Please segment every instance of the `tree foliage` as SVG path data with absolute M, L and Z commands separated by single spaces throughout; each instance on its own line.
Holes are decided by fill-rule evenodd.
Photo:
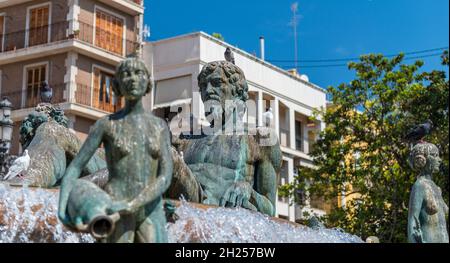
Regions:
M 226 41 L 225 40 L 221 33 L 214 32 L 213 34 L 212 32 L 212 35 L 213 37 L 218 39 L 222 41 Z
M 356 70 L 356 77 L 352 82 L 328 88 L 331 98 L 331 106 L 316 112 L 327 125 L 315 145 L 312 154 L 317 169 L 300 169 L 299 174 L 293 183 L 280 187 L 281 196 L 299 196 L 295 193 L 307 191 L 312 195 L 323 196 L 329 203 L 345 194 L 347 198 L 346 206 L 334 208 L 328 215 L 323 218 L 328 227 L 338 227 L 364 238 L 374 235 L 379 237 L 382 242 L 406 242 L 408 204 L 410 190 L 417 176 L 407 163 L 410 146 L 401 139 L 412 126 L 430 119 L 436 127 L 426 140 L 438 145 L 443 161 L 442 172 L 434 176 L 434 180 L 442 188 L 444 198 L 448 204 L 449 190 L 448 166 L 449 162 L 449 140 L 448 136 L 449 126 L 449 83 L 444 71 L 420 72 L 423 62 L 418 61 L 410 65 L 402 63 L 405 55 L 401 54 L 391 59 L 374 54 L 361 56 L 360 62 L 349 64 L 349 70 Z M 448 51 L 442 55 L 443 66 L 448 66 Z

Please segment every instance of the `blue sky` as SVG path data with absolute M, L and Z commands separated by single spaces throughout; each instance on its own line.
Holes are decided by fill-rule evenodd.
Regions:
M 145 0 L 145 23 L 151 27 L 150 41 L 157 40 L 197 31 L 203 31 L 207 33 L 219 32 L 225 37 L 225 41 L 250 53 L 259 54 L 259 36 L 264 36 L 266 40 L 266 60 L 294 60 L 294 41 L 293 30 L 289 23 L 292 19 L 291 4 L 297 1 L 299 6 L 298 35 L 298 52 L 300 60 L 337 59 L 357 57 L 362 54 L 371 53 L 395 54 L 401 51 L 406 52 L 425 50 L 449 46 L 449 0 L 276 0 L 245 1 L 241 0 L 211 1 L 212 0 L 182 1 Z M 353 79 L 354 73 L 343 67 L 309 68 L 303 66 L 334 64 L 342 64 L 342 62 L 318 63 L 300 63 L 300 74 L 307 74 L 312 82 L 324 88 L 330 85 L 334 86 Z M 423 58 L 425 63 L 424 70 L 441 69 L 439 57 Z M 294 62 L 280 63 L 275 61 L 274 64 L 283 68 L 294 67 Z M 435 51 L 423 54 L 435 54 Z

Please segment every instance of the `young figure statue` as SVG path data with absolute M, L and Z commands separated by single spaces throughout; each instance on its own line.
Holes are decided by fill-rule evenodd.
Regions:
M 142 97 L 151 90 L 150 75 L 143 61 L 136 58 L 128 58 L 120 63 L 117 68 L 113 88 L 116 97 L 125 97 L 125 106 L 122 110 L 98 120 L 92 128 L 90 133 L 79 153 L 67 169 L 61 185 L 58 215 L 63 224 L 79 231 L 85 229 L 88 224 L 91 231 L 101 231 L 105 227 L 110 228 L 108 235 L 101 236 L 101 242 L 167 242 L 167 235 L 165 229 L 166 221 L 164 212 L 162 195 L 168 188 L 171 182 L 173 165 L 170 150 L 169 131 L 166 122 L 143 109 Z M 109 173 L 109 180 L 105 187 L 101 189 L 89 182 L 79 179 L 81 170 L 102 143 L 105 149 L 107 165 Z M 96 225 L 92 223 L 99 218 L 108 220 Z
M 438 148 L 432 143 L 417 143 L 413 148 L 410 154 L 410 165 L 419 172 L 419 176 L 412 189 L 410 197 L 408 221 L 408 241 L 411 243 L 448 243 L 449 241 L 446 225 L 446 216 L 448 216 L 448 207 L 445 203 L 442 197 L 442 190 L 432 181 L 432 174 L 439 172 L 441 161 Z

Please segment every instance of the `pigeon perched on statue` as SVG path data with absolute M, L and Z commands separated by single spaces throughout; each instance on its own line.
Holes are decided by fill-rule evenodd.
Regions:
M 23 172 L 25 172 L 28 168 L 30 164 L 30 157 L 28 154 L 28 150 L 25 150 L 23 156 L 20 157 L 16 159 L 10 167 L 8 172 L 6 176 L 5 176 L 3 180 L 10 180 L 16 177 L 17 176 L 21 177 Z
M 409 131 L 404 138 L 406 141 L 414 143 L 419 142 L 423 142 L 423 139 L 425 136 L 430 134 L 432 129 L 433 129 L 433 124 L 431 120 L 427 120 L 426 122 L 418 125 L 409 130 Z
M 52 98 L 53 94 L 53 90 L 52 89 L 47 82 L 48 81 L 43 81 L 41 87 L 40 92 L 40 96 L 41 102 L 46 103 L 51 103 Z
M 224 54 L 226 61 L 231 62 L 232 64 L 236 64 L 235 63 L 234 55 L 229 47 L 227 47 L 225 52 Z

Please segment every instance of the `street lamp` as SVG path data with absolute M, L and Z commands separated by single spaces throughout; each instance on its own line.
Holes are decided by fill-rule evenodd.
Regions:
M 11 115 L 12 103 L 7 99 L 9 98 L 4 97 L 2 101 L 0 103 L 0 155 L 2 163 L 5 158 L 9 153 L 10 148 L 11 144 L 13 127 L 13 122 L 10 117 Z

